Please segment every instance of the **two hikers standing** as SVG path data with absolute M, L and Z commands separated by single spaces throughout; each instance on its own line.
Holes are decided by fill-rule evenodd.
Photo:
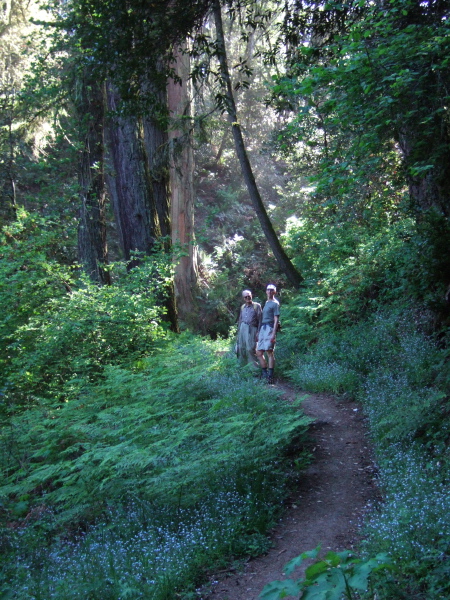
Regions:
M 274 353 L 280 310 L 279 302 L 275 299 L 276 285 L 268 284 L 266 289 L 267 299 L 263 309 L 259 303 L 253 302 L 251 290 L 243 290 L 242 295 L 245 303 L 241 307 L 238 323 L 238 337 L 237 344 L 238 356 L 242 363 L 257 365 L 255 358 L 255 347 L 256 355 L 262 370 L 262 377 L 269 383 L 273 383 L 273 379 L 275 360 Z

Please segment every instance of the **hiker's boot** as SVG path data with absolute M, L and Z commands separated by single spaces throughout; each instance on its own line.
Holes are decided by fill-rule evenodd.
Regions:
M 269 368 L 268 370 L 267 381 L 268 384 L 274 384 L 274 370 L 273 368 Z
M 268 376 L 268 369 L 266 368 L 262 368 L 261 371 L 261 378 L 263 382 L 267 382 Z

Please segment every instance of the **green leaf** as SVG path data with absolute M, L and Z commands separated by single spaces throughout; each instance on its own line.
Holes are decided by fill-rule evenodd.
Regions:
M 330 567 L 329 563 L 324 560 L 321 560 L 311 565 L 306 569 L 305 574 L 306 579 L 310 580 L 314 580 L 320 575 L 328 571 Z
M 339 569 L 334 569 L 331 571 L 320 575 L 315 582 L 306 589 L 300 597 L 301 600 L 341 600 L 343 595 L 346 591 L 345 579 L 342 573 Z
M 318 547 L 310 551 L 306 551 L 297 557 L 296 557 L 287 563 L 284 568 L 284 572 L 288 575 L 292 574 L 294 570 L 302 564 L 305 559 L 312 559 L 316 558 L 320 550 L 320 545 Z
M 274 581 L 266 585 L 259 596 L 259 600 L 279 600 L 288 596 L 296 596 L 300 593 L 301 589 L 300 584 L 291 579 L 287 579 L 282 581 Z

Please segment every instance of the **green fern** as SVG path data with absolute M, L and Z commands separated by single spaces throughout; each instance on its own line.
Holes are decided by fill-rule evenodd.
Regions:
M 9 436 L 2 438 L 3 448 L 1 465 L 4 477 L 0 493 L 5 499 L 30 494 L 38 504 L 44 502 L 57 510 L 63 519 L 79 506 L 91 508 L 91 501 L 98 510 L 112 501 L 120 501 L 130 495 L 139 495 L 155 501 L 193 503 L 220 480 L 260 471 L 263 466 L 276 459 L 294 436 L 305 435 L 308 420 L 294 407 L 278 400 L 276 393 L 237 375 L 235 365 L 217 357 L 213 344 L 203 340 L 185 338 L 183 343 L 169 344 L 136 373 L 119 367 L 106 366 L 101 383 L 86 385 L 78 398 L 50 408 L 45 403 L 10 420 Z

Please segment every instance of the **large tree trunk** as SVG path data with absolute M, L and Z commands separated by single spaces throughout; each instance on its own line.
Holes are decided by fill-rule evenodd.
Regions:
M 410 130 L 406 133 L 406 127 L 398 139 L 400 148 L 402 152 L 406 168 L 406 175 L 411 201 L 417 211 L 418 215 L 422 214 L 432 208 L 438 211 L 446 217 L 450 217 L 450 138 L 444 121 L 431 130 L 433 135 L 428 135 L 428 140 L 425 131 L 414 132 Z M 426 147 L 431 155 L 435 152 L 434 166 L 424 174 L 412 175 L 407 168 L 418 159 L 417 147 L 423 152 L 422 147 Z
M 296 269 L 283 249 L 267 213 L 261 198 L 251 166 L 246 150 L 238 118 L 228 66 L 223 29 L 220 1 L 214 0 L 213 7 L 217 41 L 217 52 L 220 65 L 222 83 L 224 88 L 224 98 L 228 116 L 232 129 L 235 145 L 236 153 L 238 157 L 245 182 L 256 213 L 269 244 L 280 267 L 294 287 L 298 288 L 303 279 L 301 275 Z
M 88 121 L 84 123 L 85 132 L 84 139 L 84 145 L 80 158 L 78 179 L 79 183 L 81 205 L 78 233 L 78 258 L 85 271 L 93 281 L 103 284 L 111 284 L 110 273 L 101 266 L 108 264 L 108 258 L 106 234 L 104 162 L 104 141 L 103 137 L 104 113 L 103 93 L 100 85 L 92 81 L 82 81 L 81 100 L 77 106 L 77 110 L 81 120 L 89 115 Z
M 176 250 L 180 249 L 182 255 L 176 259 L 175 274 L 175 288 L 179 315 L 181 320 L 189 325 L 193 325 L 196 315 L 194 296 L 194 291 L 197 285 L 198 268 L 194 229 L 194 186 L 193 182 L 194 162 L 192 139 L 192 127 L 191 98 L 189 86 L 190 57 L 180 49 L 176 54 L 175 73 L 180 79 L 180 83 L 173 80 L 169 81 L 168 90 L 169 107 L 171 122 L 169 129 L 171 204 L 172 243 Z
M 146 155 L 146 167 L 152 190 L 153 210 L 157 237 L 163 237 L 163 247 L 167 252 L 171 251 L 171 219 L 170 196 L 169 161 L 169 148 L 167 127 L 163 119 L 159 120 L 154 116 L 149 115 L 143 118 L 144 144 Z M 178 310 L 175 291 L 175 285 L 171 284 L 165 303 L 166 308 L 172 331 L 179 332 L 178 321 Z M 152 88 L 152 95 L 160 105 L 162 110 L 167 109 L 168 99 L 166 89 L 161 90 Z
M 166 249 L 170 244 L 170 211 L 168 199 L 168 188 L 167 161 L 164 157 L 164 153 L 167 148 L 167 134 L 153 118 L 149 117 L 139 119 L 133 116 L 119 116 L 115 114 L 119 105 L 120 99 L 114 86 L 108 81 L 106 88 L 107 107 L 111 114 L 107 128 L 108 166 L 106 177 L 125 258 L 129 263 L 130 268 L 139 264 L 139 260 L 131 258 L 134 250 L 149 255 L 154 249 L 154 244 L 161 235 L 167 238 Z M 177 312 L 173 285 L 167 290 L 167 294 L 162 303 L 166 306 L 168 320 L 173 331 L 178 331 Z
M 151 186 L 154 209 L 154 217 L 158 237 L 162 236 L 166 238 L 166 247 L 170 247 L 171 224 L 170 217 L 170 198 L 168 164 L 168 138 L 167 129 L 152 116 L 143 117 L 144 144 L 146 155 L 146 165 Z M 167 104 L 167 98 L 160 93 L 159 96 L 159 101 Z
M 158 217 L 152 200 L 153 194 L 151 183 L 149 178 L 146 157 L 143 142 L 143 132 L 138 119 L 132 116 L 122 116 L 117 114 L 120 100 L 117 90 L 111 82 L 106 82 L 106 99 L 107 109 L 111 114 L 106 125 L 107 159 L 106 179 L 119 232 L 120 243 L 126 260 L 130 262 L 130 267 L 134 266 L 140 262 L 132 259 L 132 251 L 138 251 L 146 254 L 150 253 L 159 234 Z

